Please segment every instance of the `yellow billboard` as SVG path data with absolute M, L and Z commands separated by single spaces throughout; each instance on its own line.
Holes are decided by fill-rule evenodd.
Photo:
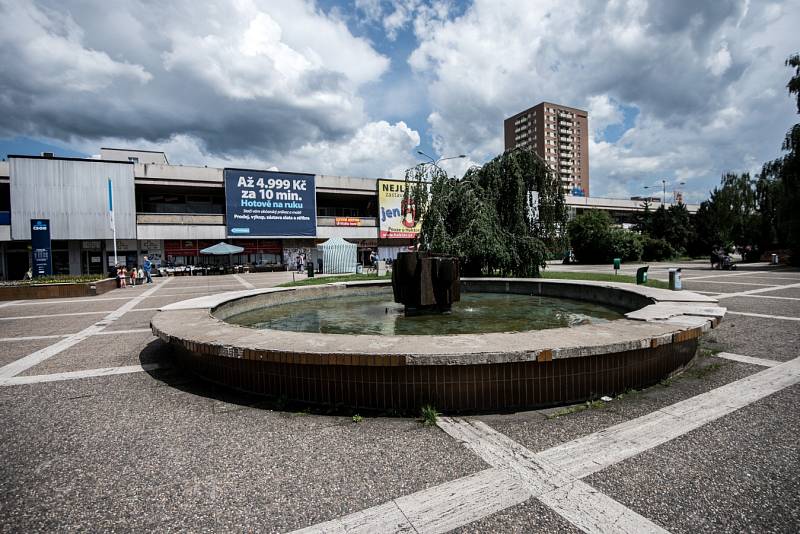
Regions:
M 417 218 L 417 211 L 410 198 L 407 203 L 404 198 L 406 185 L 405 181 L 385 180 L 378 180 L 379 230 L 379 239 L 412 239 L 417 237 L 421 227 L 421 220 Z

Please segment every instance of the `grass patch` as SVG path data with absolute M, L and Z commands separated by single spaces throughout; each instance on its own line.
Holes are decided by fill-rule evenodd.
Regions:
M 713 373 L 719 370 L 724 364 L 718 362 L 716 363 L 712 363 L 708 365 L 702 366 L 696 366 L 692 368 L 685 371 L 686 375 L 693 378 L 700 379 L 704 378 Z
M 636 280 L 635 276 L 621 274 L 617 275 L 609 273 L 564 272 L 550 271 L 545 270 L 541 272 L 541 277 L 545 279 L 558 279 L 581 280 L 627 283 L 635 284 Z M 645 286 L 665 289 L 669 289 L 669 283 L 662 281 L 653 279 L 649 279 Z
M 355 423 L 359 423 L 363 422 L 363 417 L 358 414 L 354 414 L 352 417 L 352 421 Z
M 606 406 L 606 402 L 599 400 L 592 401 L 587 401 L 584 403 L 571 406 L 557 412 L 547 415 L 548 420 L 592 409 L 601 409 Z
M 318 285 L 339 282 L 367 281 L 372 280 L 382 280 L 391 281 L 391 275 L 389 274 L 379 278 L 376 274 L 347 274 L 345 275 L 323 276 L 319 277 L 307 278 L 281 284 L 277 287 L 292 287 Z
M 435 426 L 438 420 L 439 412 L 431 405 L 424 405 L 421 409 L 421 419 L 423 426 Z

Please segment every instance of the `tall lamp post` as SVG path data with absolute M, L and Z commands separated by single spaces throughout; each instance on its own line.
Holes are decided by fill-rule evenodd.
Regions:
M 666 197 L 666 188 L 667 182 L 666 178 L 661 180 L 662 194 L 662 205 L 666 203 L 665 201 Z M 652 184 L 654 185 L 648 185 L 642 186 L 645 190 L 654 188 L 659 186 L 656 184 Z M 679 182 L 678 185 L 685 185 L 685 182 Z

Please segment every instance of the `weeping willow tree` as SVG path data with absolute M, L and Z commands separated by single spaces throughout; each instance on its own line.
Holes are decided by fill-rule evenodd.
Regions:
M 505 152 L 483 166 L 470 168 L 461 179 L 449 176 L 435 164 L 420 164 L 406 172 L 406 202 L 414 206 L 417 218 L 422 217 L 421 231 L 418 237 L 419 250 L 459 257 L 464 275 L 537 276 L 550 253 L 565 249 L 563 230 L 566 220 L 566 207 L 558 176 L 530 148 Z

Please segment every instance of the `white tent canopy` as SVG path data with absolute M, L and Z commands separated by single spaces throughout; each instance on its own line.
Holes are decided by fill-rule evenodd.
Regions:
M 357 245 L 349 242 L 340 237 L 335 237 L 317 246 L 323 251 L 323 269 L 326 274 L 349 273 L 356 271 L 357 257 Z

